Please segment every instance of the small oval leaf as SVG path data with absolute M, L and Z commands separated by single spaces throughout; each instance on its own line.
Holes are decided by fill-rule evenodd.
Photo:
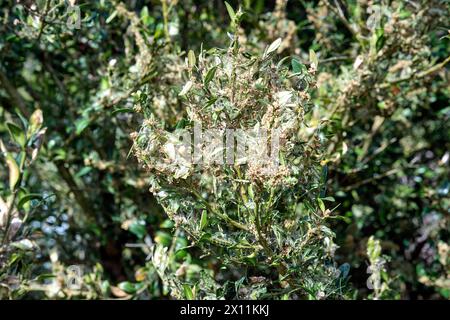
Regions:
M 127 293 L 133 294 L 136 290 L 135 286 L 131 283 L 127 281 L 126 281 L 118 284 L 118 288 L 122 290 Z
M 309 52 L 310 61 L 312 65 L 316 68 L 318 67 L 318 60 L 315 52 L 313 51 L 315 50 L 310 49 Z
M 190 68 L 193 68 L 195 66 L 196 62 L 196 58 L 194 52 L 191 50 L 189 50 L 188 55 L 188 64 Z
M 16 161 L 15 160 L 10 154 L 7 154 L 6 159 L 7 164 L 9 169 L 9 181 L 10 191 L 14 191 L 17 184 L 20 178 L 20 171 Z
M 204 209 L 201 216 L 200 225 L 200 231 L 204 229 L 207 226 L 208 222 L 207 211 L 205 210 Z
M 183 284 L 183 288 L 185 296 L 187 300 L 194 300 L 194 296 L 193 292 L 191 288 L 188 284 Z
M 280 47 L 282 40 L 283 39 L 279 38 L 275 40 L 268 48 L 266 52 L 266 56 L 270 54 L 275 51 Z
M 187 94 L 192 87 L 193 86 L 193 82 L 192 81 L 188 81 L 184 86 L 179 94 L 179 96 L 183 96 Z

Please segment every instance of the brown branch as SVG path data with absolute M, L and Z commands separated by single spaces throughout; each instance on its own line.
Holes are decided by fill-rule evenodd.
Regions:
M 327 6 L 329 8 L 336 14 L 347 29 L 348 29 L 355 39 L 359 41 L 359 35 L 358 30 L 355 30 L 343 13 L 342 9 L 337 1 L 334 1 L 334 2 L 336 6 L 335 8 L 328 0 L 324 2 Z
M 22 97 L 9 80 L 6 74 L 0 69 L 0 82 L 7 93 L 10 97 L 13 103 L 19 110 L 24 116 L 29 117 L 30 113 L 27 108 L 26 104 Z
M 446 66 L 450 61 L 450 56 L 444 60 L 444 61 L 433 66 L 426 70 L 420 72 L 416 74 L 414 73 L 406 77 L 395 79 L 387 82 L 380 85 L 380 88 L 384 89 L 390 87 L 390 86 L 414 79 L 421 79 L 431 75 Z
M 56 161 L 55 164 L 58 170 L 59 174 L 66 183 L 73 194 L 77 202 L 86 215 L 90 218 L 95 218 L 95 214 L 94 209 L 91 205 L 89 200 L 86 197 L 83 192 L 77 184 L 75 180 L 69 170 L 64 165 L 63 161 Z
M 342 189 L 342 191 L 347 192 L 366 184 L 379 180 L 383 178 L 394 174 L 400 171 L 400 169 L 396 168 L 392 169 L 391 169 L 381 174 L 375 175 L 371 178 L 366 179 L 358 182 L 354 184 L 347 186 Z
M 429 69 L 419 73 L 417 77 L 419 79 L 420 79 L 432 74 L 437 71 L 444 67 L 444 66 L 450 62 L 450 56 L 440 63 L 435 65 Z
M 41 25 L 39 31 L 38 38 L 37 36 L 37 41 L 38 43 L 43 33 L 44 29 L 46 25 L 46 21 L 45 20 L 50 8 L 50 2 L 51 1 L 47 0 L 45 6 L 44 13 L 41 17 Z

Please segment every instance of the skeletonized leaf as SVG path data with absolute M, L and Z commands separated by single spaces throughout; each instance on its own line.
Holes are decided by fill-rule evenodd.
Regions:
M 376 115 L 378 116 L 375 116 L 373 124 L 371 129 L 372 133 L 375 133 L 380 127 L 383 123 L 385 119 L 384 117 L 380 116 Z
M 232 33 L 228 32 L 227 31 L 227 35 L 231 41 L 234 41 L 235 39 L 235 37 Z
M 311 64 L 313 64 L 316 69 L 318 66 L 318 60 L 315 52 L 313 51 L 315 50 L 310 49 L 309 52 L 309 57 Z
M 132 297 L 126 293 L 126 292 L 119 288 L 115 286 L 111 286 L 110 289 L 112 294 L 116 297 L 121 298 L 123 298 Z
M 2 153 L 6 154 L 7 152 L 7 150 L 1 138 L 0 139 L 0 149 L 1 153 Z
M 362 55 L 358 55 L 354 62 L 353 67 L 354 70 L 356 70 L 360 67 L 364 60 Z
M 275 40 L 268 48 L 266 52 L 266 56 L 273 52 L 277 50 L 281 44 L 282 40 L 283 39 L 279 38 Z
M 2 228 L 5 224 L 6 226 L 7 218 L 8 206 L 4 200 L 0 197 L 0 228 Z
M 35 138 L 34 143 L 33 142 L 34 147 L 32 151 L 32 154 L 30 163 L 34 162 L 39 152 L 44 140 L 45 135 L 47 128 L 43 128 L 36 134 Z
M 29 129 L 29 135 L 31 135 L 33 134 L 41 128 L 43 123 L 43 115 L 42 110 L 38 109 L 36 109 L 30 117 L 29 124 L 30 124 Z
M 342 155 L 345 155 L 347 153 L 348 149 L 348 145 L 344 142 L 343 141 L 342 148 Z
M 9 239 L 13 239 L 21 227 L 23 223 L 23 222 L 20 218 L 16 217 L 14 217 L 11 221 L 9 227 L 8 237 Z M 31 246 L 30 250 L 33 246 L 32 244 L 30 241 Z M 26 238 L 25 240 L 21 240 L 23 241 L 27 240 Z
M 193 82 L 192 81 L 188 81 L 183 87 L 180 93 L 179 92 L 179 96 L 183 96 L 187 94 L 192 87 L 193 86 Z
M 11 247 L 12 246 L 21 250 L 28 251 L 35 249 L 38 246 L 34 243 L 36 242 L 31 241 L 28 239 L 24 239 L 19 241 L 11 243 Z
M 196 63 L 196 59 L 195 54 L 192 50 L 189 50 L 188 55 L 188 64 L 190 68 L 194 67 Z
M 285 106 L 290 100 L 292 96 L 292 92 L 290 91 L 282 91 L 277 93 L 278 102 L 280 105 L 281 106 Z

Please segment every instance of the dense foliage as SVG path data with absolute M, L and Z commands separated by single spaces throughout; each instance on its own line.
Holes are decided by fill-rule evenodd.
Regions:
M 0 0 L 0 299 L 104 299 L 450 299 L 449 213 L 450 141 L 449 118 L 450 4 L 449 0 L 420 0 L 220 1 L 172 0 L 128 1 Z M 253 156 L 231 159 L 220 156 L 231 147 L 220 144 L 232 129 Z M 268 162 L 265 153 L 276 150 L 277 163 Z M 185 150 L 189 145 L 201 154 L 200 159 Z M 221 152 L 211 148 L 211 140 L 219 143 Z M 195 140 L 200 128 L 204 134 Z

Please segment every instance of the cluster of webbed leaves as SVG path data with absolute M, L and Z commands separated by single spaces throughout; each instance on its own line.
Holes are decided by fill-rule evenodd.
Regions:
M 0 226 L 9 225 L 8 237 L 1 249 L 0 296 L 36 298 L 45 296 L 55 298 L 162 298 L 170 291 L 175 298 L 228 298 L 305 297 L 337 297 L 331 293 L 340 286 L 325 274 L 323 262 L 332 265 L 330 257 L 335 249 L 322 215 L 328 215 L 320 185 L 320 163 L 329 165 L 328 192 L 336 197 L 346 222 L 333 226 L 340 247 L 334 258 L 343 264 L 340 283 L 349 273 L 358 298 L 448 298 L 450 293 L 449 274 L 449 102 L 448 40 L 449 0 L 301 1 L 276 0 L 274 11 L 268 1 L 243 1 L 245 22 L 232 33 L 240 40 L 227 50 L 199 50 L 203 46 L 222 46 L 228 39 L 224 27 L 239 15 L 220 1 L 153 1 L 151 6 L 144 1 L 5 1 L 1 2 L 0 43 L 0 118 L 5 148 L 20 167 L 21 147 L 9 137 L 6 122 L 15 117 L 17 106 L 26 118 L 39 106 L 45 117 L 48 144 L 30 171 L 26 161 L 21 181 L 10 190 L 9 167 L 0 171 Z M 193 129 L 197 123 L 205 129 L 238 129 L 285 128 L 287 139 L 281 150 L 283 157 L 278 171 L 259 170 L 263 164 L 257 156 L 237 165 L 206 164 L 198 165 L 174 161 L 178 129 Z M 147 191 L 147 175 L 128 153 L 131 142 L 128 134 L 141 125 L 131 111 L 141 111 L 147 119 L 138 135 L 134 135 L 135 151 L 153 177 L 153 190 L 177 226 L 176 231 Z M 81 289 L 72 290 L 66 286 L 67 266 L 73 263 L 84 265 Z M 319 90 L 313 90 L 314 72 L 303 67 L 311 46 L 319 58 L 316 75 Z M 69 27 L 69 2 L 81 6 L 81 28 Z M 42 281 L 51 272 L 52 281 L 27 283 L 32 269 L 42 274 Z M 43 207 L 33 193 L 54 195 Z M 367 278 L 381 278 L 382 287 L 367 287 Z M 190 53 L 186 63 L 178 57 L 187 47 L 201 54 Z M 295 60 L 276 61 L 275 56 L 296 53 Z M 236 66 L 234 98 L 229 72 Z M 317 129 L 324 119 L 330 120 L 322 132 Z M 14 205 L 10 206 L 13 190 L 19 190 Z M 28 127 L 13 120 L 20 130 Z M 263 49 L 280 37 L 268 51 Z M 379 241 L 367 240 L 373 233 Z M 391 259 L 381 258 L 381 251 Z
M 197 56 L 191 50 L 186 59 L 185 73 L 186 81 L 179 94 L 186 109 L 185 118 L 178 123 L 178 128 L 194 131 L 197 126 L 204 130 L 215 130 L 223 138 L 227 129 L 257 131 L 265 128 L 269 133 L 269 140 L 276 131 L 280 132 L 279 164 L 275 166 L 263 161 L 257 156 L 238 159 L 233 163 L 210 160 L 211 153 L 203 152 L 203 163 L 192 162 L 192 150 L 208 151 L 208 141 L 189 141 L 191 148 L 177 144 L 178 130 L 168 130 L 151 114 L 135 135 L 134 152 L 144 167 L 152 174 L 151 190 L 175 224 L 187 233 L 194 245 L 200 246 L 207 256 L 218 257 L 218 270 L 214 276 L 217 280 L 225 273 L 244 266 L 250 267 L 251 283 L 269 296 L 276 297 L 292 291 L 296 293 L 285 297 L 328 297 L 336 295 L 339 279 L 332 259 L 336 247 L 333 243 L 334 235 L 326 225 L 326 220 L 331 214 L 320 198 L 322 178 L 320 126 L 308 121 L 311 107 L 308 93 L 315 88 L 314 73 L 318 63 L 313 52 L 309 69 L 297 60 L 288 58 L 276 62 L 275 53 L 282 42 L 279 38 L 258 55 L 251 55 L 241 49 L 237 40 L 233 39 L 229 48 L 203 51 Z M 234 293 L 247 298 L 258 297 L 252 290 Z M 183 278 L 172 277 L 170 281 L 183 282 Z M 180 161 L 179 154 L 184 154 L 185 161 Z M 264 145 L 257 145 L 255 149 L 264 149 Z M 250 139 L 249 145 L 259 143 Z M 204 297 L 204 293 L 198 293 L 197 298 Z

